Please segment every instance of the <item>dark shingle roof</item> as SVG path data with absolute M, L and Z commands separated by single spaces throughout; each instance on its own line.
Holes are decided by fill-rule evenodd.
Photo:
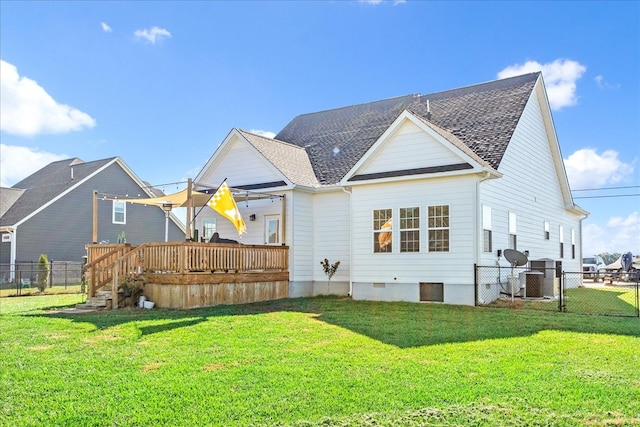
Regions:
M 308 157 L 304 149 L 298 146 L 275 140 L 244 131 L 238 130 L 245 138 L 250 143 L 285 176 L 294 183 L 309 186 L 318 186 L 318 182 L 315 176 Z
M 84 162 L 78 158 L 72 158 L 51 163 L 16 184 L 10 188 L 25 190 L 22 195 L 7 211 L 0 219 L 0 225 L 7 226 L 15 224 L 85 178 L 89 176 L 108 163 L 116 158 L 111 158 L 88 162 Z M 73 169 L 73 178 L 70 170 Z
M 498 169 L 499 165 L 526 104 L 541 73 L 532 73 L 524 75 L 426 95 L 409 95 L 373 102 L 297 116 L 276 135 L 275 139 L 302 147 L 306 150 L 315 174 L 321 184 L 337 184 L 403 111 L 407 110 L 451 133 L 493 168 Z M 427 104 L 431 114 L 427 115 Z

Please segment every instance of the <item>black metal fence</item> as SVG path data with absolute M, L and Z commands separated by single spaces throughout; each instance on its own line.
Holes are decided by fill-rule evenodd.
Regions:
M 581 272 L 564 272 L 556 268 L 503 267 L 499 266 L 475 266 L 476 305 L 492 307 L 520 307 L 541 310 L 567 312 L 583 314 L 640 317 L 640 293 L 639 276 L 637 272 L 625 273 L 607 273 L 594 278 Z
M 640 286 L 637 272 L 627 273 L 606 273 L 597 277 L 590 276 L 580 272 L 563 272 L 562 311 L 574 313 L 630 317 L 640 317 Z
M 13 264 L 0 264 L 0 290 L 15 290 L 18 296 L 25 290 L 38 288 L 39 271 L 37 262 L 20 262 Z M 48 263 L 48 272 L 43 279 L 43 284 L 46 288 L 61 287 L 67 288 L 67 287 L 81 284 L 83 279 L 82 274 L 83 262 L 56 261 L 52 261 Z

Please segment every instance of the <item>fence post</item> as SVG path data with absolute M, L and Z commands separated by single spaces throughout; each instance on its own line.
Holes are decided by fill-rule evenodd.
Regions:
M 563 312 L 564 300 L 564 284 L 566 280 L 565 276 L 567 272 L 562 272 L 562 273 L 558 279 L 559 279 L 559 293 L 558 306 L 558 310 L 559 312 Z
M 635 294 L 636 298 L 636 317 L 640 318 L 640 282 L 639 278 L 636 278 Z

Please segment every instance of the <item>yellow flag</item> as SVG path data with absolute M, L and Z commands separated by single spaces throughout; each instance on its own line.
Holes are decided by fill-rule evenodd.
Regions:
M 241 216 L 232 194 L 225 181 L 208 202 L 208 206 L 232 222 L 237 230 L 239 235 L 246 233 L 246 226 L 244 221 Z

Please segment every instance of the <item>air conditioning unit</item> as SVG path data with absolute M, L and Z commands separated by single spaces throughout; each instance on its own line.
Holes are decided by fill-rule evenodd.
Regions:
M 521 285 L 524 285 L 524 297 L 536 298 L 540 298 L 544 296 L 544 273 L 537 271 L 528 271 L 520 273 L 519 278 Z

